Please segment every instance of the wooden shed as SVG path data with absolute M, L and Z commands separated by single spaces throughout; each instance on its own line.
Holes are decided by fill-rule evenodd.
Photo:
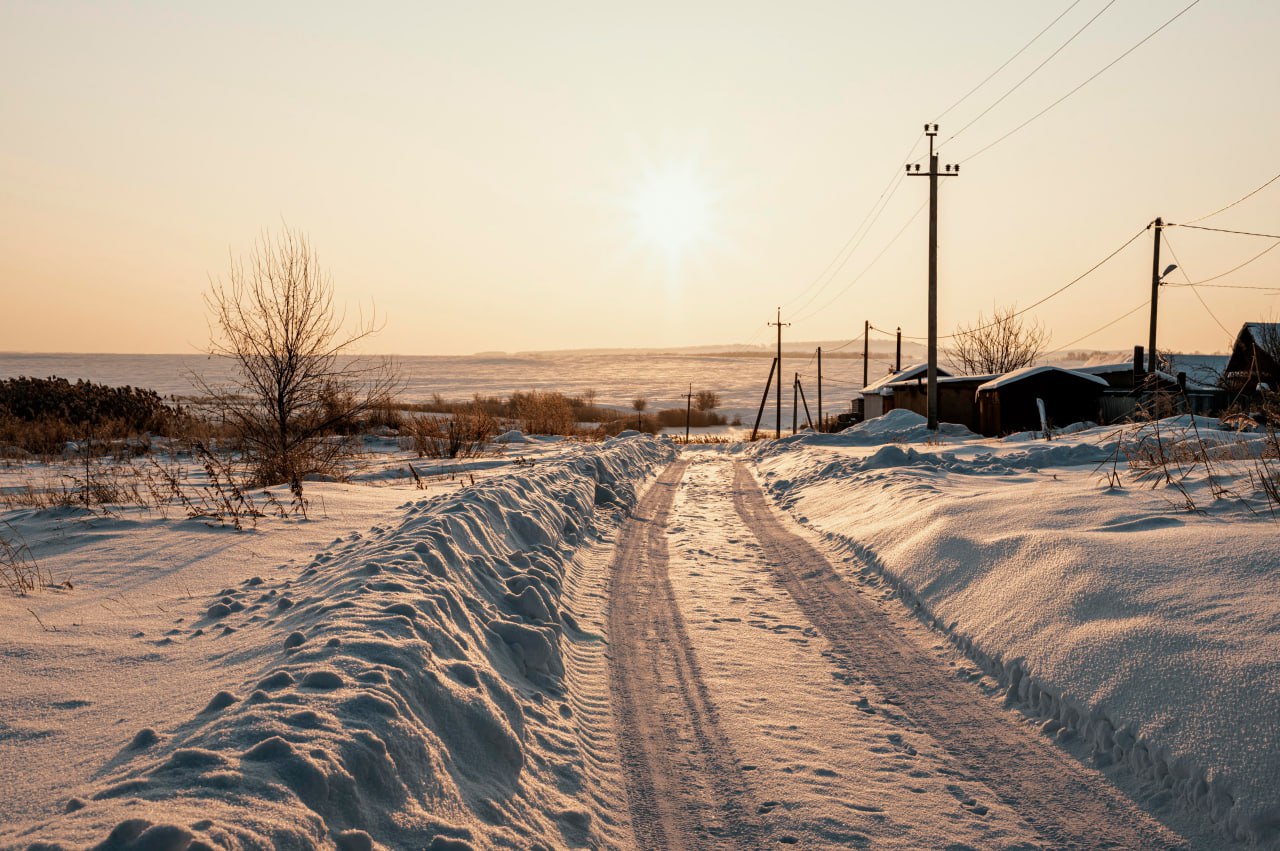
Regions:
M 1023 367 L 978 386 L 976 393 L 981 434 L 990 436 L 1041 429 L 1041 421 L 1037 400 L 1042 400 L 1050 426 L 1062 426 L 1081 421 L 1097 421 L 1099 417 L 1099 400 L 1109 384 L 1098 376 L 1052 366 Z
M 1225 370 L 1227 384 L 1233 391 L 1255 392 L 1260 384 L 1270 391 L 1280 390 L 1280 322 L 1253 322 L 1244 324 L 1237 336 Z
M 978 387 L 998 377 L 997 375 L 955 376 L 940 377 L 938 381 L 938 418 L 940 422 L 961 424 L 975 432 L 981 428 L 976 393 Z M 893 381 L 885 387 L 893 393 L 891 399 L 893 408 L 906 408 L 924 416 L 928 415 L 927 396 L 927 383 L 922 380 Z
M 891 400 L 893 395 L 890 385 L 916 379 L 922 381 L 927 377 L 927 364 L 920 363 L 910 365 L 899 371 L 891 373 L 865 386 L 862 391 L 864 420 L 880 416 L 896 407 L 904 407 L 896 404 Z M 940 378 L 951 375 L 939 366 L 937 373 Z

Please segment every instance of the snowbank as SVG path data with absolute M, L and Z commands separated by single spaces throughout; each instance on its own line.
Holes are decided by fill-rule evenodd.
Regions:
M 575 617 L 562 604 L 567 565 L 577 550 L 634 503 L 636 484 L 675 452 L 668 441 L 639 438 L 567 450 L 564 458 L 489 479 L 448 497 L 410 502 L 387 524 L 337 540 L 291 578 L 251 578 L 206 601 L 203 617 L 185 635 L 242 666 L 248 656 L 253 674 L 209 693 L 205 708 L 175 727 L 137 718 L 118 755 L 66 807 L 66 814 L 36 825 L 0 828 L 0 845 L 48 849 L 104 841 L 104 847 L 161 849 L 334 847 L 529 848 L 600 844 L 580 790 L 586 783 L 564 679 L 562 642 L 578 634 Z
M 1137 481 L 1124 459 L 1150 453 L 1160 443 L 1170 455 L 1195 441 L 1224 459 L 1256 457 L 1258 436 L 1218 431 L 1215 422 L 1177 418 L 1128 431 L 1092 429 L 1039 444 L 971 440 L 907 447 L 888 442 L 916 426 L 912 416 L 895 411 L 902 423 L 868 423 L 845 432 L 866 448 L 785 440 L 753 450 L 772 497 L 871 577 L 885 577 L 1007 688 L 1009 702 L 1042 719 L 1044 733 L 1087 743 L 1097 766 L 1123 764 L 1142 782 L 1141 795 L 1152 808 L 1181 805 L 1235 838 L 1271 846 L 1280 842 L 1280 562 L 1275 519 L 1239 498 L 1213 499 L 1214 488 L 1245 490 L 1251 462 L 1214 468 L 1214 480 L 1194 466 L 1174 486 L 1152 479 Z M 1118 470 L 1122 487 L 1107 487 L 1111 470 Z

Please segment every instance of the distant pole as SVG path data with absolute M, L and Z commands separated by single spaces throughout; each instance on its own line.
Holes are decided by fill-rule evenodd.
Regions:
M 1157 326 L 1159 289 L 1161 277 L 1160 272 L 1160 247 L 1163 224 L 1161 217 L 1157 217 L 1150 226 L 1154 231 L 1153 251 L 1152 282 L 1150 305 L 1150 316 L 1148 354 L 1148 373 L 1154 376 L 1157 369 Z
M 799 402 L 798 398 L 799 378 L 798 372 L 795 372 L 793 380 L 793 413 L 792 434 L 795 435 L 798 430 L 798 408 Z
M 822 349 L 819 345 L 817 348 L 817 402 L 818 424 L 818 430 L 821 431 L 823 427 L 822 390 Z
M 799 392 L 800 403 L 803 405 L 806 415 L 806 419 L 809 429 L 814 430 L 814 423 L 808 407 L 802 383 L 797 373 L 796 380 L 796 386 Z
M 902 371 L 902 335 L 900 325 L 896 332 L 896 348 L 895 373 Z
M 777 325 L 777 348 L 776 363 L 778 378 L 776 405 L 776 419 L 775 438 L 781 438 L 781 418 L 782 402 L 781 389 L 782 345 L 782 328 L 791 323 L 782 323 L 780 319 L 780 306 L 777 312 L 777 321 L 766 325 Z
M 929 176 L 929 203 L 930 207 L 929 230 L 928 305 L 927 427 L 935 432 L 938 428 L 937 343 L 937 211 L 938 177 L 958 175 L 958 165 L 947 165 L 941 174 L 938 170 L 938 155 L 934 149 L 934 139 L 938 131 L 938 124 L 924 124 L 930 147 L 928 172 L 921 174 L 919 164 L 907 164 L 908 176 Z
M 753 428 L 751 440 L 753 441 L 756 439 L 760 423 L 778 364 L 776 357 L 772 362 L 770 371 L 758 410 L 756 419 Z
M 864 389 L 868 385 L 869 381 L 868 365 L 869 361 L 869 331 L 870 329 L 869 320 L 864 320 L 864 332 L 863 336 L 864 340 L 863 365 L 863 385 Z
M 693 395 L 691 386 L 691 382 L 689 386 L 689 391 L 686 395 L 687 406 L 686 407 L 686 444 L 688 444 L 690 435 L 691 402 Z

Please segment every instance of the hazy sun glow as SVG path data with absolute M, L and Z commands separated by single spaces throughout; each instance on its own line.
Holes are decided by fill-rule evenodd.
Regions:
M 691 165 L 650 170 L 632 192 L 629 203 L 638 237 L 645 244 L 665 252 L 670 259 L 676 259 L 710 238 L 714 223 L 713 197 L 704 181 Z

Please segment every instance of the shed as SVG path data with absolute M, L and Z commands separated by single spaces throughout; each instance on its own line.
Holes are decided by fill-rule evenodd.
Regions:
M 1274 391 L 1280 388 L 1280 322 L 1253 322 L 1244 324 L 1237 336 L 1225 370 L 1226 381 L 1233 390 L 1242 390 L 1250 394 L 1261 384 Z
M 897 406 L 886 399 L 894 394 L 890 385 L 912 380 L 924 381 L 927 376 L 927 363 L 916 363 L 896 372 L 891 373 L 865 386 L 862 391 L 864 419 L 870 419 L 882 415 Z M 948 377 L 950 373 L 939 367 L 937 373 L 939 377 Z
M 1099 400 L 1108 386 L 1104 378 L 1055 366 L 1034 366 L 1012 371 L 979 386 L 976 391 L 980 430 L 986 436 L 1041 429 L 1040 417 L 1036 400 L 1043 399 L 1049 424 L 1064 425 L 1081 421 L 1096 421 L 1099 416 Z
M 976 396 L 977 387 L 998 377 L 998 375 L 982 375 L 978 376 L 954 376 L 940 377 L 938 381 L 938 419 L 942 422 L 961 424 L 973 432 L 979 431 L 980 422 Z M 924 416 L 928 415 L 927 398 L 927 384 L 923 381 L 908 380 L 892 382 L 885 387 L 892 392 L 892 408 L 905 408 Z

